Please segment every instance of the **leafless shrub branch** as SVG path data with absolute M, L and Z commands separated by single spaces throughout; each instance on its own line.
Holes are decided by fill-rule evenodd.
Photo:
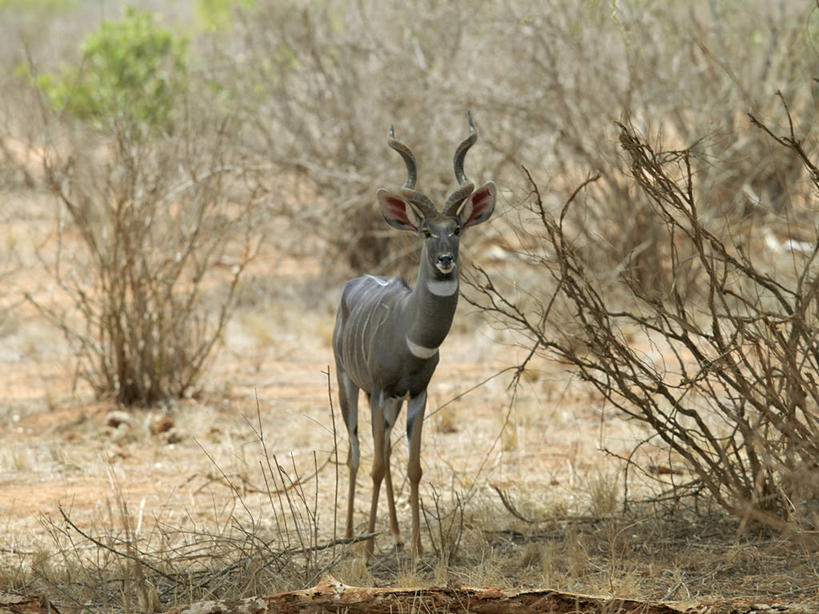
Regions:
M 87 131 L 77 143 L 54 144 L 43 162 L 47 187 L 59 202 L 58 248 L 51 266 L 58 286 L 72 302 L 69 310 L 30 296 L 26 297 L 62 330 L 77 352 L 81 375 L 99 396 L 110 396 L 124 404 L 151 404 L 172 397 L 182 397 L 193 392 L 207 360 L 219 340 L 234 307 L 238 283 L 255 254 L 262 238 L 254 228 L 256 194 L 243 190 L 242 169 L 229 163 L 226 141 L 232 128 L 227 121 L 209 131 L 202 126 L 190 126 L 179 135 L 150 141 L 133 137 L 127 129 L 89 143 Z
M 791 253 L 787 270 L 750 255 L 741 244 L 729 243 L 713 229 L 712 217 L 702 214 L 698 202 L 702 194 L 696 185 L 696 159 L 690 149 L 657 153 L 630 126 L 619 124 L 621 146 L 630 161 L 632 179 L 652 203 L 652 213 L 664 229 L 664 248 L 669 255 L 669 275 L 668 286 L 648 289 L 626 270 L 621 281 L 637 304 L 622 310 L 602 287 L 576 249 L 564 221 L 576 190 L 555 218 L 549 213 L 531 176 L 533 210 L 541 226 L 541 237 L 554 257 L 536 262 L 553 280 L 562 305 L 578 326 L 571 334 L 548 323 L 553 298 L 530 307 L 506 292 L 482 269 L 473 284 L 480 295 L 479 305 L 528 337 L 530 349 L 564 361 L 621 413 L 646 424 L 668 448 L 684 459 L 689 469 L 720 505 L 741 519 L 775 527 L 808 529 L 815 525 L 819 486 L 815 478 L 819 460 L 819 354 L 817 321 L 819 236 L 802 252 Z M 776 139 L 802 159 L 808 158 L 790 126 L 790 136 Z M 815 168 L 809 160 L 804 166 L 813 178 Z
M 440 565 L 447 568 L 457 555 L 464 533 L 464 504 L 458 492 L 453 492 L 451 496 L 452 502 L 447 510 L 441 502 L 441 496 L 432 485 L 432 501 L 434 510 L 428 510 L 426 504 L 421 507 L 431 544 Z

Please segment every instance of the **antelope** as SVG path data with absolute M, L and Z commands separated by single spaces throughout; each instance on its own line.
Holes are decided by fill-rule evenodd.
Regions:
M 353 538 L 353 506 L 360 455 L 358 431 L 358 394 L 362 389 L 370 402 L 374 457 L 371 473 L 373 484 L 368 531 L 374 533 L 381 482 L 385 476 L 389 519 L 389 530 L 396 548 L 401 546 L 390 468 L 391 433 L 405 398 L 407 403 L 408 470 L 412 524 L 411 554 L 421 555 L 419 498 L 421 434 L 427 398 L 427 387 L 439 361 L 439 348 L 450 330 L 459 297 L 459 241 L 464 229 L 484 222 L 493 214 L 496 198 L 496 186 L 491 180 L 476 190 L 463 171 L 465 156 L 478 138 L 471 116 L 467 113 L 468 135 L 457 147 L 454 157 L 454 172 L 459 186 L 448 198 L 441 213 L 426 195 L 415 189 L 417 174 L 416 159 L 410 148 L 395 139 L 393 127 L 388 132 L 388 146 L 400 154 L 406 166 L 407 179 L 398 192 L 378 189 L 377 199 L 385 221 L 395 229 L 417 233 L 421 241 L 421 253 L 415 289 L 411 288 L 403 279 L 366 275 L 347 281 L 343 290 L 333 333 L 333 348 L 338 381 L 340 406 L 349 439 L 347 463 L 349 471 L 346 524 L 346 538 Z M 374 537 L 366 542 L 366 554 L 372 556 Z

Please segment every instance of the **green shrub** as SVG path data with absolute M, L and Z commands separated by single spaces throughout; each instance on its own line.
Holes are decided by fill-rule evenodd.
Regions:
M 0 0 L 0 10 L 12 10 L 16 11 L 23 10 L 31 11 L 34 10 L 53 11 L 69 7 L 73 7 L 77 4 L 76 0 Z
M 255 6 L 255 0 L 196 0 L 194 8 L 194 14 L 198 26 L 206 30 L 224 30 L 230 28 L 232 21 L 232 12 L 235 7 L 251 9 Z
M 157 24 L 152 14 L 126 6 L 122 20 L 103 23 L 97 31 L 88 35 L 82 45 L 80 62 L 75 65 L 66 65 L 58 72 L 40 75 L 36 82 L 55 109 L 102 126 L 117 122 L 132 127 L 143 126 L 168 132 L 172 128 L 175 110 L 186 84 L 188 40 L 183 36 Z

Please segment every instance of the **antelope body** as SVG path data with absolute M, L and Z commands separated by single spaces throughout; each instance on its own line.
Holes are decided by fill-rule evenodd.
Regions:
M 388 224 L 394 228 L 417 233 L 422 241 L 420 262 L 415 288 L 411 288 L 402 280 L 367 275 L 348 281 L 344 286 L 333 335 L 333 345 L 339 388 L 340 406 L 349 437 L 348 467 L 349 475 L 346 527 L 346 537 L 353 537 L 353 508 L 356 477 L 360 461 L 358 430 L 358 394 L 363 389 L 369 401 L 374 442 L 373 487 L 368 530 L 374 531 L 380 487 L 385 476 L 391 534 L 397 546 L 400 542 L 390 469 L 390 435 L 404 400 L 408 402 L 407 433 L 409 444 L 408 471 L 412 520 L 412 552 L 417 555 L 421 550 L 418 487 L 422 472 L 420 461 L 421 433 L 429 382 L 439 361 L 439 348 L 450 330 L 459 295 L 458 239 L 465 228 L 487 221 L 494 209 L 497 189 L 491 181 L 476 190 L 463 173 L 465 154 L 478 138 L 468 115 L 469 136 L 456 149 L 453 168 L 460 187 L 450 195 L 442 211 L 438 211 L 429 198 L 415 189 L 417 174 L 415 158 L 410 149 L 396 140 L 391 126 L 387 144 L 401 155 L 407 168 L 407 180 L 398 193 L 379 188 L 377 196 L 381 211 Z M 371 539 L 367 545 L 368 554 L 373 552 L 373 543 Z

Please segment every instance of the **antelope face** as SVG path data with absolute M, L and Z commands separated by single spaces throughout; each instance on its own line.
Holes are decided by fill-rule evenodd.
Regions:
M 459 239 L 461 231 L 460 219 L 447 216 L 441 216 L 433 219 L 423 221 L 419 227 L 419 233 L 424 239 L 428 261 L 437 274 L 442 277 L 457 276 Z
M 399 194 L 383 189 L 378 190 L 377 195 L 383 216 L 391 226 L 398 229 L 417 232 L 424 240 L 428 259 L 437 276 L 445 277 L 457 275 L 459 238 L 465 228 L 482 223 L 490 217 L 494 209 L 496 197 L 495 183 L 488 182 L 467 196 L 458 203 L 459 207 L 451 206 L 447 212 L 439 213 L 425 195 L 404 189 Z
M 457 147 L 453 162 L 454 171 L 459 187 L 451 194 L 440 212 L 428 197 L 415 189 L 417 177 L 417 166 L 414 154 L 406 145 L 396 140 L 392 125 L 388 133 L 388 145 L 402 156 L 407 169 L 407 180 L 397 193 L 382 188 L 378 190 L 377 195 L 382 214 L 389 225 L 397 229 L 418 232 L 423 238 L 428 262 L 438 279 L 457 278 L 459 237 L 463 229 L 484 222 L 491 216 L 495 206 L 496 190 L 494 183 L 489 182 L 476 189 L 466 176 L 463 167 L 466 154 L 477 138 L 471 115 L 467 114 L 469 134 Z

